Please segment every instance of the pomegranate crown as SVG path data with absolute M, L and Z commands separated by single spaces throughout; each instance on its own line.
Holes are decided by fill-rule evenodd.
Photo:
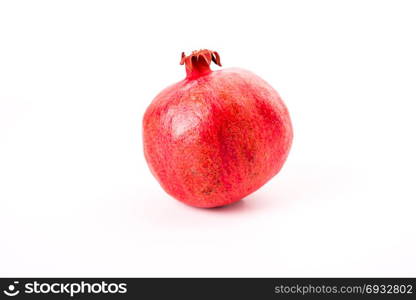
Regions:
M 193 51 L 190 55 L 186 56 L 184 52 L 182 52 L 181 57 L 180 65 L 185 65 L 186 68 L 187 78 L 194 78 L 213 72 L 210 68 L 211 61 L 212 61 L 219 66 L 222 66 L 220 61 L 220 57 L 218 52 L 206 49 L 202 49 L 204 50 L 199 50 Z

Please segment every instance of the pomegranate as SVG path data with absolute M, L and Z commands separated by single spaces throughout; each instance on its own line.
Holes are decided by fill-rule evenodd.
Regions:
M 187 56 L 182 52 L 181 65 L 185 64 L 187 78 L 168 87 L 159 93 L 146 110 L 143 121 L 143 132 L 144 154 L 151 171 L 166 192 L 175 198 L 189 205 L 205 208 L 223 206 L 238 201 L 258 189 L 279 172 L 288 155 L 292 140 L 292 128 L 288 111 L 277 92 L 266 82 L 251 72 L 242 69 L 232 68 L 213 71 L 209 68 L 212 61 L 221 67 L 220 58 L 217 52 L 208 50 L 198 50 Z

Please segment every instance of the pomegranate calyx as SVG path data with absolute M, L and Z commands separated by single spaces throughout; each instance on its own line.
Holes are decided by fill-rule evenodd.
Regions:
M 194 51 L 189 55 L 187 57 L 183 51 L 181 57 L 180 65 L 185 64 L 187 76 L 187 78 L 196 78 L 203 75 L 208 74 L 212 72 L 210 68 L 211 61 L 212 61 L 219 66 L 221 66 L 220 57 L 218 52 L 206 49 Z

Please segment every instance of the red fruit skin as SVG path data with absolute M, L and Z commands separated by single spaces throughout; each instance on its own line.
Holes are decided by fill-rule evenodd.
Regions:
M 169 87 L 158 94 L 146 111 L 143 121 L 143 140 L 145 157 L 153 174 L 166 192 L 175 198 L 189 205 L 205 208 L 223 206 L 240 200 L 258 189 L 279 172 L 287 157 L 291 146 L 293 135 L 291 121 L 287 109 L 277 92 L 261 78 L 248 71 L 234 68 L 214 71 L 199 77 L 192 76 Z

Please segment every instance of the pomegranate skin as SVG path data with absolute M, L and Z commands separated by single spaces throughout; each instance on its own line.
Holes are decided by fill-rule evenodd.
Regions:
M 223 206 L 240 200 L 258 189 L 279 172 L 287 157 L 291 146 L 293 134 L 292 127 L 288 111 L 277 92 L 261 78 L 248 71 L 235 68 L 195 73 L 195 69 L 189 73 L 187 78 L 167 88 L 158 94 L 146 111 L 143 120 L 143 132 L 144 154 L 151 171 L 166 192 L 175 198 L 189 205 L 205 208 Z

